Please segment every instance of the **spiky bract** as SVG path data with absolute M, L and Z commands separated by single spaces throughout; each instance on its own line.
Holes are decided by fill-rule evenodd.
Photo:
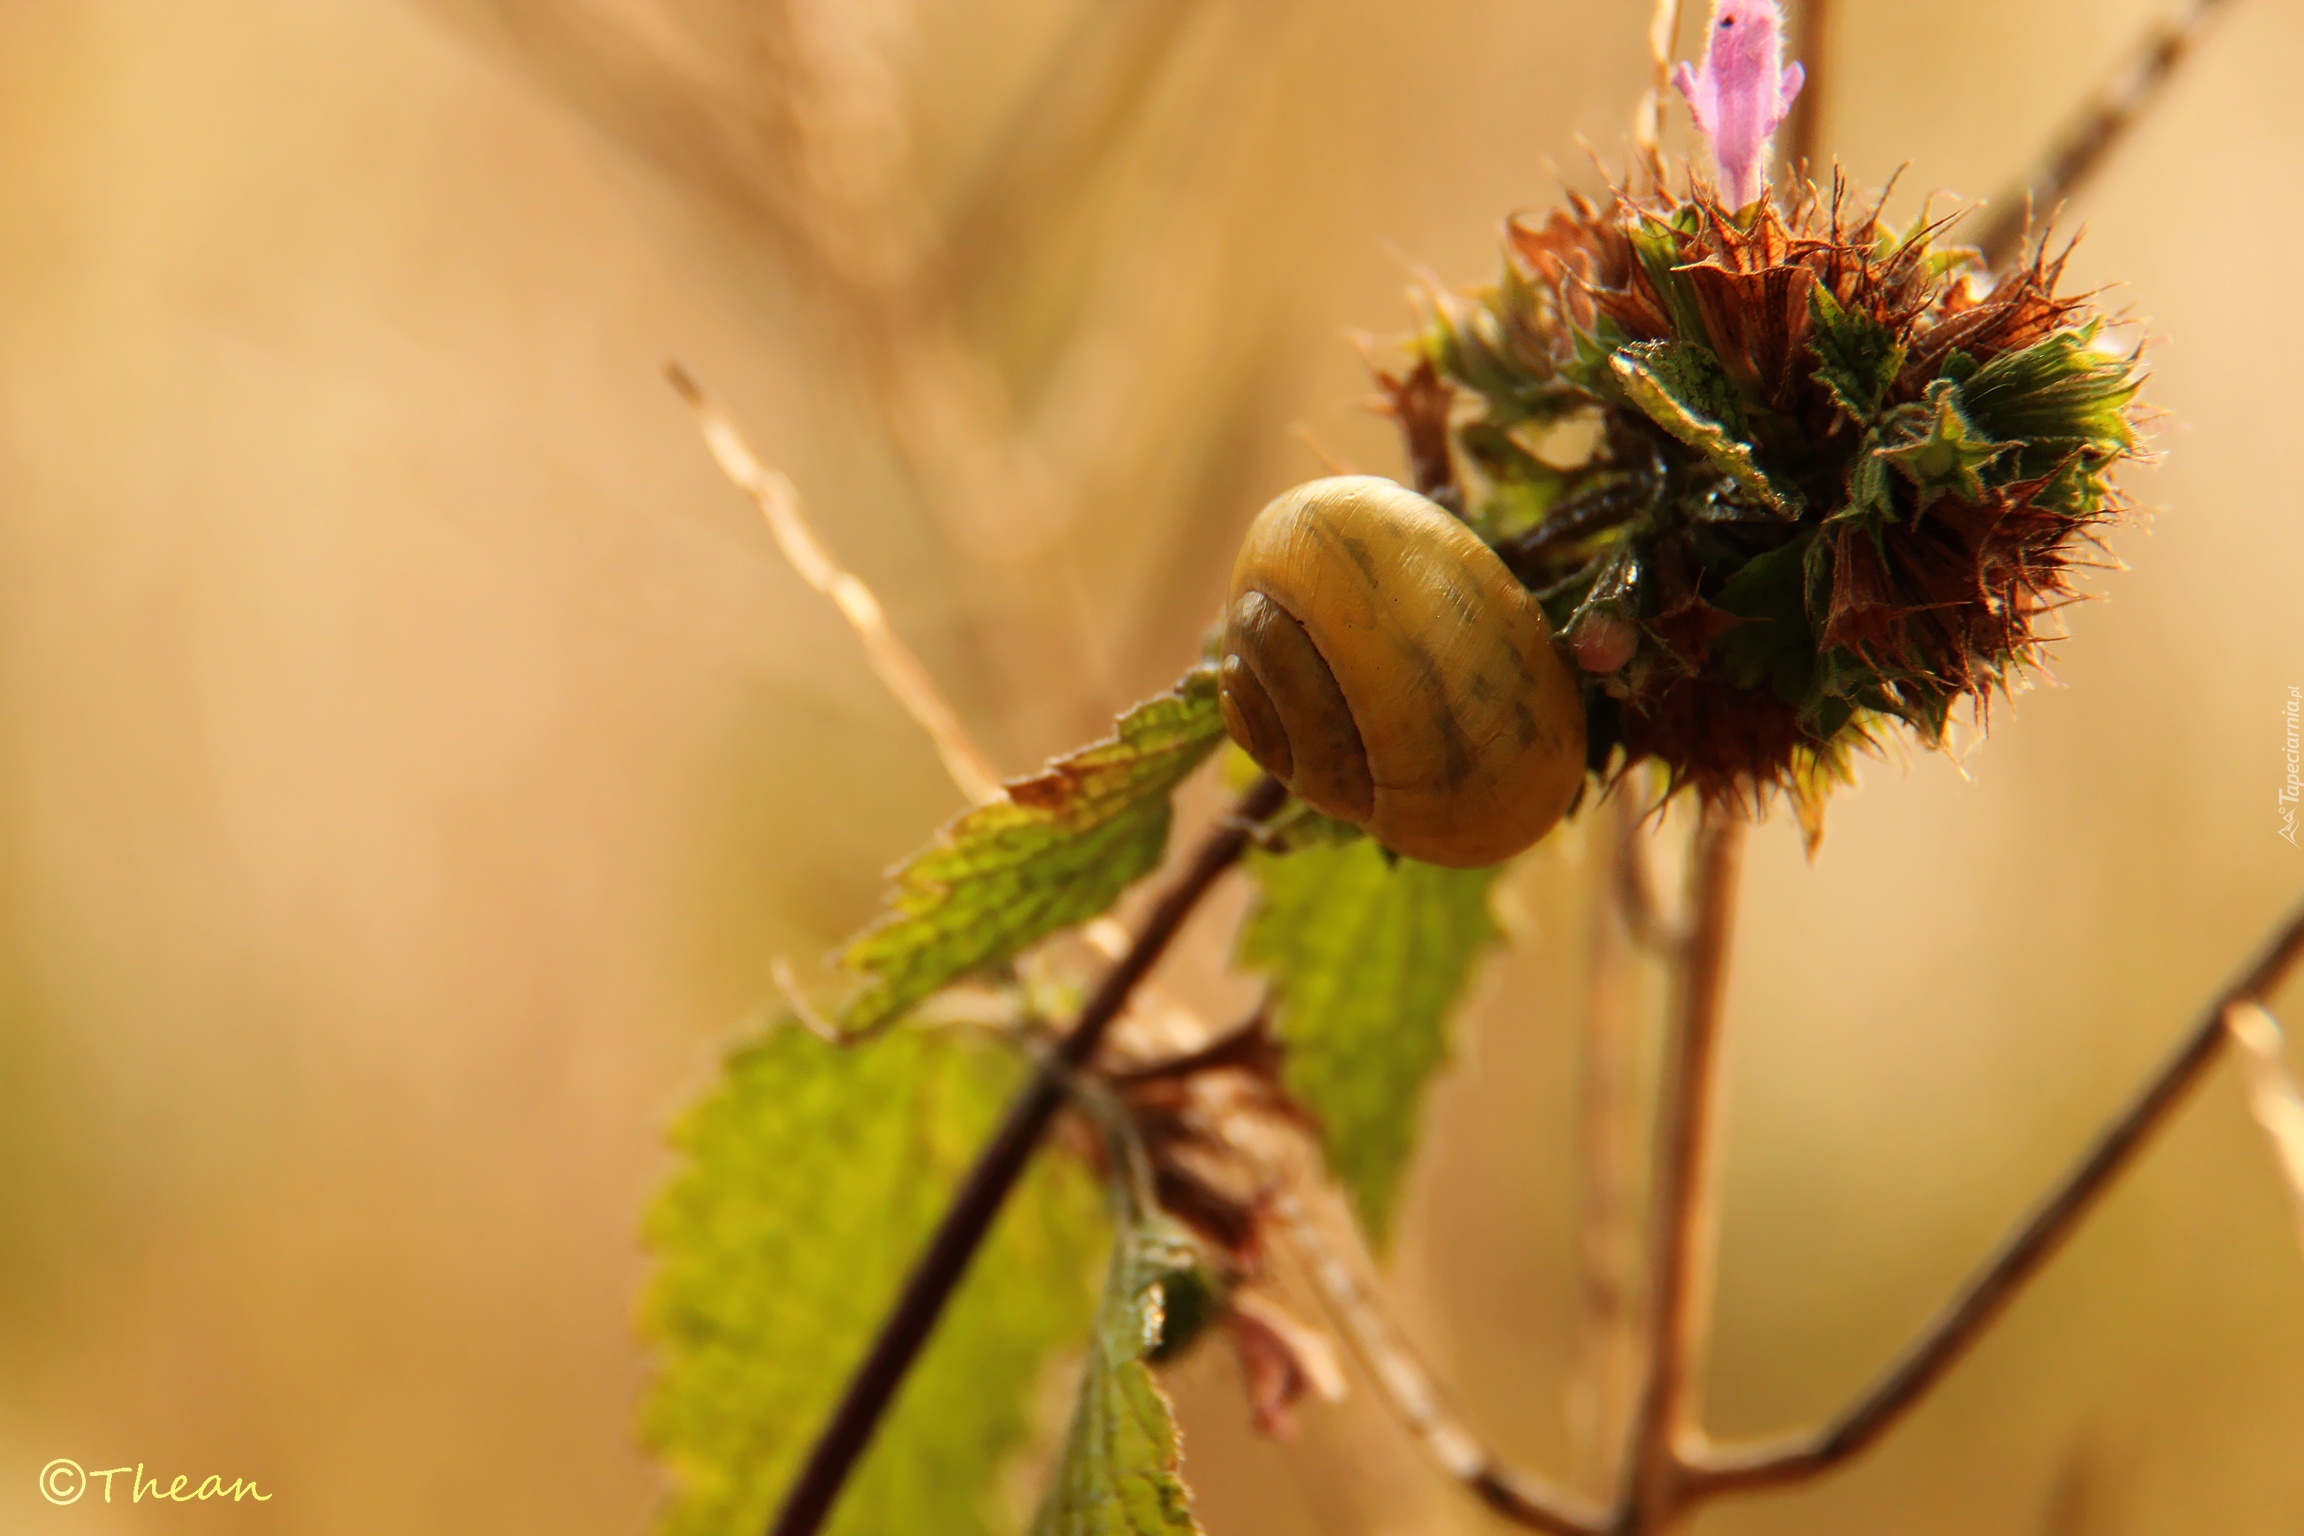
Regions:
M 2068 599 L 2097 527 L 2123 507 L 2108 475 L 2136 451 L 2137 360 L 2100 346 L 2101 319 L 2088 298 L 2057 293 L 2064 263 L 2040 257 L 1998 276 L 1926 218 L 1902 232 L 1850 207 L 1842 187 L 1731 212 L 1699 185 L 1677 195 L 1617 191 L 1604 208 L 1578 196 L 1547 216 L 1507 223 L 1503 280 L 1475 294 L 1436 294 L 1409 376 L 1385 381 L 1427 491 L 1455 503 L 1540 598 L 1584 665 L 1593 770 L 1604 776 L 1649 759 L 1703 794 L 1756 796 L 1783 787 L 1810 813 L 1851 752 L 1896 721 L 1936 745 L 1961 700 L 1984 701 L 2037 659 L 2047 616 Z

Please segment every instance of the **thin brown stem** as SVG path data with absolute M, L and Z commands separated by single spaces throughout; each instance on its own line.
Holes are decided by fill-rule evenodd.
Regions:
M 1786 132 L 1786 151 L 1793 166 L 1802 174 L 1814 177 L 1832 77 L 1833 0 L 1803 0 L 1798 8 L 1791 55 L 1804 66 L 1806 81 L 1800 97 L 1794 102 Z
M 1332 1312 L 1400 1415 L 1444 1469 L 1493 1510 L 1518 1525 L 1560 1536 L 1662 1536 L 1699 1505 L 1722 1495 L 1806 1482 L 1857 1455 L 1898 1423 L 2005 1310 L 2197 1084 L 2232 1034 L 2231 1020 L 2266 999 L 2304 960 L 2304 904 L 2295 909 L 2204 1011 L 2188 1039 L 1992 1258 L 1864 1397 L 1819 1431 L 1743 1446 L 1712 1446 L 1698 1424 L 1698 1365 L 1709 1329 L 1721 1009 L 1744 824 L 1732 806 L 1707 807 L 1696 834 L 1689 875 L 1690 929 L 1677 958 L 1672 1005 L 1674 1036 L 1660 1116 L 1650 1285 L 1654 1345 L 1621 1500 L 1605 1512 L 1496 1458 L 1447 1410 L 1441 1391 L 1397 1336 L 1378 1305 L 1290 1202 L 1283 1216 Z
M 1495 1511 L 1520 1525 L 1556 1536 L 1603 1536 L 1608 1529 L 1605 1511 L 1543 1480 L 1511 1469 L 1492 1454 L 1455 1414 L 1446 1397 L 1360 1271 L 1369 1268 L 1366 1254 L 1350 1236 L 1355 1230 L 1348 1215 L 1331 1209 L 1329 1222 L 1318 1221 L 1298 1193 L 1285 1192 L 1272 1203 L 1280 1233 L 1305 1266 L 1326 1310 L 1378 1387 L 1385 1403 L 1434 1462 Z M 1307 1191 L 1326 1208 L 1336 1203 Z M 1332 1240 L 1329 1227 L 1347 1236 Z
M 1495 1459 L 1445 1416 L 1419 1418 L 1417 1426 L 1449 1472 L 1494 1510 L 1524 1527 L 1569 1536 L 1660 1536 L 1697 1506 L 1715 1497 L 1811 1481 L 1861 1452 L 1896 1424 L 1958 1361 L 2053 1254 L 2197 1084 L 2232 1033 L 2231 1020 L 2266 1000 L 2304 960 L 2304 905 L 2299 905 L 2200 1015 L 2189 1037 L 2087 1153 L 1873 1388 L 1829 1425 L 1810 1433 L 1744 1446 L 1712 1446 L 1695 1423 L 1695 1360 L 1704 1343 L 1709 1302 L 1700 1279 L 1710 1274 L 1710 1141 L 1718 1059 L 1718 1010 L 1731 924 L 1740 826 L 1730 810 L 1717 810 L 1700 827 L 1690 876 L 1693 922 L 1674 996 L 1677 1037 L 1662 1115 L 1654 1284 L 1672 1303 L 1651 1306 L 1658 1334 L 1624 1498 L 1613 1512 L 1598 1512 Z M 1418 1374 L 1409 1401 L 1438 1402 L 1438 1390 Z
M 1627 1470 L 1628 1487 L 1621 1531 L 1626 1536 L 1647 1536 L 1668 1528 L 1683 1501 L 1684 1468 L 1678 1447 L 1695 1430 L 1699 1368 L 1709 1329 L 1716 1215 L 1716 1154 L 1722 1007 L 1745 822 L 1739 807 L 1726 799 L 1706 802 L 1693 838 L 1688 875 L 1688 931 L 1672 972 L 1669 1055 L 1659 1108 L 1649 1267 L 1649 1362 Z
M 1001 1126 L 969 1172 L 812 1450 L 771 1529 L 772 1536 L 811 1536 L 820 1530 L 901 1384 L 1065 1098 L 1069 1081 L 1092 1060 L 1106 1031 L 1206 894 L 1250 846 L 1256 824 L 1280 809 L 1287 791 L 1267 776 L 1245 795 L 1234 813 L 1218 824 L 1155 905 L 1129 951 L 1104 975 L 1071 1029 L 1012 1102 Z
M 2050 217 L 2085 185 L 2156 102 L 2217 15 L 2229 6 L 2232 0 L 2188 0 L 2180 11 L 2153 26 L 2124 60 L 2116 74 L 2088 102 L 2015 186 L 1993 202 L 1991 214 L 1977 236 L 1977 245 L 1992 265 L 1999 266 L 2019 255 L 2038 216 Z
M 1578 1370 L 1570 1408 L 1587 1487 L 1612 1490 L 1620 1470 L 1615 1463 L 1634 1401 L 1640 1335 L 1634 1310 L 1637 1251 L 1631 1146 L 1635 959 L 1623 905 L 1617 899 L 1626 864 L 1638 856 L 1640 810 L 1628 792 L 1609 797 L 1606 818 L 1594 830 L 1593 891 L 1581 1087 L 1578 1104 L 1582 1175 L 1580 1225 L 1583 1303 Z
M 1644 153 L 1654 153 L 1660 141 L 1664 108 L 1671 91 L 1670 83 L 1683 0 L 1655 0 L 1649 36 L 1652 72 L 1651 82 L 1636 108 L 1634 126 L 1634 144 Z
M 876 596 L 862 580 L 838 565 L 807 520 L 798 490 L 786 475 L 761 463 L 727 414 L 678 362 L 666 364 L 667 380 L 696 413 L 709 450 L 726 477 L 754 500 L 783 556 L 801 578 L 833 602 L 856 635 L 877 678 L 929 738 L 952 781 L 973 804 L 983 805 L 1001 797 L 1000 778 L 918 657 L 892 629 Z
M 2228 1033 L 2239 1052 L 2239 1063 L 2252 1114 L 2265 1134 L 2290 1199 L 2300 1238 L 2304 1236 L 2304 1090 L 2285 1066 L 2285 1035 L 2276 1019 L 2261 1004 L 2251 1001 L 2228 1011 L 2225 1021 Z
M 997 274 L 1017 267 L 1017 255 L 1045 238 L 1050 217 L 1070 212 L 1107 165 L 1202 11 L 1206 0 L 1124 0 L 1086 8 L 1028 88 L 987 152 L 979 157 L 977 173 L 953 203 L 937 252 L 949 288 L 957 295 L 973 294 Z
M 1632 942 L 1656 955 L 1671 957 L 1678 953 L 1683 941 L 1675 917 L 1665 914 L 1656 892 L 1647 854 L 1645 815 L 1630 795 L 1628 784 L 1618 786 L 1613 794 L 1627 799 L 1616 828 L 1613 894 Z
M 1198 1047 L 1153 1061 L 1105 1071 L 1103 1075 L 1115 1086 L 1128 1087 L 1185 1079 L 1204 1072 L 1233 1067 L 1256 1067 L 1275 1054 L 1276 1047 L 1270 1035 L 1268 1010 L 1261 1006 L 1245 1020 Z
M 2063 1243 L 2201 1079 L 2229 1039 L 2226 1021 L 2233 1009 L 2265 998 L 2304 957 L 2304 906 L 2300 906 L 2200 1015 L 2187 1039 L 2119 1116 L 1894 1364 L 1850 1407 L 1817 1431 L 1748 1446 L 1708 1449 L 1694 1458 L 1688 1474 L 1691 1497 L 1780 1485 L 1813 1477 L 1861 1453 L 1897 1423 L 1960 1360 Z

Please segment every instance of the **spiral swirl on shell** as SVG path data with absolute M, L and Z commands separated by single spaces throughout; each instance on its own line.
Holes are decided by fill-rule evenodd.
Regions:
M 1254 519 L 1235 565 L 1223 644 L 1219 699 L 1228 731 L 1246 752 L 1314 809 L 1357 825 L 1395 853 L 1438 865 L 1478 868 L 1510 857 L 1537 842 L 1573 805 L 1585 775 L 1586 725 L 1577 681 L 1534 598 L 1469 528 L 1436 504 L 1386 479 L 1355 475 L 1312 481 L 1277 498 Z

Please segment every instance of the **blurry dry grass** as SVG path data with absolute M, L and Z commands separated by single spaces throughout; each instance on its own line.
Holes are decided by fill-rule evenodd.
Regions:
M 870 908 L 878 870 L 957 804 L 934 759 L 703 455 L 658 366 L 678 354 L 725 397 L 1009 770 L 1081 735 L 1090 718 L 1173 677 L 1213 608 L 1235 531 L 1264 496 L 1315 469 L 1290 422 L 1369 469 L 1395 463 L 1341 332 L 1397 326 L 1408 263 L 1480 278 L 1499 213 L 1545 195 L 1577 132 L 1616 146 L 1649 73 L 1639 0 L 1155 4 L 676 0 L 223 0 L 0 3 L 0 327 L 0 913 L 0 1527 L 101 1533 L 157 1523 L 38 1503 L 33 1475 L 53 1455 L 251 1474 L 282 1494 L 259 1515 L 169 1511 L 182 1531 L 630 1531 L 653 1485 L 629 1444 L 634 1213 L 659 1168 L 655 1134 L 787 954 L 818 954 Z M 2087 275 L 2124 279 L 2153 321 L 2170 465 L 2139 488 L 2172 513 L 2115 540 L 2131 564 L 1987 749 L 1870 772 L 1811 869 L 1787 825 L 1759 839 L 1737 966 L 1717 1419 L 1727 1433 L 1802 1420 L 1846 1394 L 2000 1230 L 2304 874 L 2272 829 L 2280 701 L 2304 672 L 2304 493 L 2280 468 L 2304 320 L 2288 298 L 2304 210 L 2304 105 L 2286 85 L 2304 17 L 2246 4 L 2088 205 Z M 1895 1443 L 1826 1489 L 1708 1516 L 1706 1532 L 2287 1533 L 2304 1519 L 2304 1291 L 2278 1177 L 2224 1078 L 1991 1343 Z M 1569 839 L 1515 893 L 1527 921 L 1442 1103 L 1396 1266 L 1417 1340 L 1504 1449 L 1567 1468 L 1579 1277 L 1571 1163 L 1587 881 Z M 1828 138 L 1861 178 L 1990 191 L 2155 7 L 2146 0 L 1849 4 Z M 1221 1357 L 1185 1371 L 1193 1476 L 1217 1535 L 1479 1530 L 1361 1393 L 1284 1452 L 1250 1438 Z M 1217 997 L 1218 916 L 1178 989 Z

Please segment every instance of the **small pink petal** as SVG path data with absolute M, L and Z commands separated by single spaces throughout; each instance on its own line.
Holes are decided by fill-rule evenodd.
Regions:
M 1625 620 L 1603 613 L 1588 613 L 1577 623 L 1570 637 L 1571 648 L 1580 667 L 1591 674 L 1605 675 L 1618 671 L 1630 661 L 1638 647 L 1638 632 Z

